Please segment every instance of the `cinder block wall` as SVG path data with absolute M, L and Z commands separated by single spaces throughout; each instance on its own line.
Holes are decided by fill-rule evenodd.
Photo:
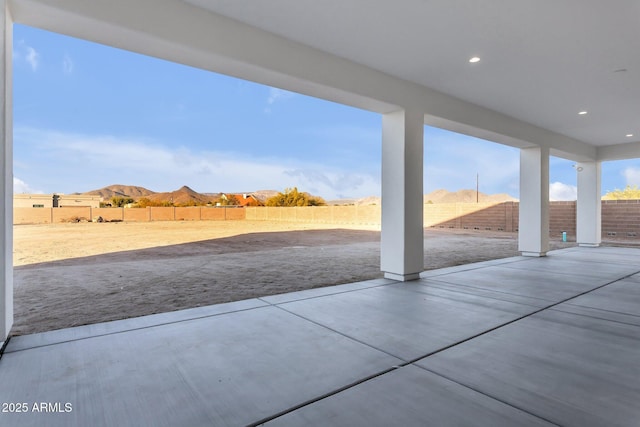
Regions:
M 150 221 L 150 208 L 136 209 L 128 209 L 118 208 L 122 210 L 123 214 L 124 221 L 133 222 L 146 222 Z
M 52 223 L 52 209 L 50 208 L 17 207 L 13 209 L 13 220 L 14 224 L 47 224 Z
M 245 220 L 245 209 L 241 208 L 178 207 L 117 208 L 64 207 L 60 208 L 25 208 L 19 207 L 14 209 L 14 225 L 29 224 L 46 224 L 66 222 L 70 222 L 78 219 L 82 220 L 91 221 L 96 218 L 101 217 L 106 221 L 147 222 L 151 221 L 216 220 Z
M 575 237 L 576 233 L 576 201 L 571 201 L 567 202 L 563 201 L 559 201 L 555 202 L 550 202 L 550 235 L 555 236 L 561 236 L 563 231 L 567 232 L 567 236 Z
M 192 207 L 175 207 L 175 219 L 180 221 L 185 220 L 201 220 L 201 210 L 199 206 L 195 209 Z
M 640 237 L 640 200 L 607 200 L 602 202 L 602 238 L 631 239 L 636 239 Z
M 227 208 L 197 207 L 152 207 L 140 209 L 72 207 L 64 208 L 14 208 L 14 224 L 41 224 L 67 222 L 77 219 L 91 220 L 99 216 L 108 221 L 118 220 L 135 222 L 178 220 L 255 220 L 335 224 L 380 225 L 381 212 L 380 205 L 361 206 L 289 207 L 285 208 L 269 207 Z M 518 231 L 519 202 L 506 202 L 498 204 L 478 203 L 424 204 L 424 227 L 501 231 L 512 232 Z M 640 239 L 640 200 L 619 200 L 617 201 L 602 201 L 602 238 L 631 239 Z M 550 236 L 560 236 L 565 230 L 570 238 L 576 238 L 576 202 L 550 202 Z
M 367 206 L 357 206 L 330 206 L 308 207 L 248 207 L 244 209 L 247 220 L 317 223 L 340 224 L 380 225 L 380 206 L 375 205 Z
M 84 220 L 91 221 L 92 217 L 91 207 L 63 207 L 59 208 L 50 208 L 52 212 L 52 223 L 70 222 L 78 220 Z M 34 208 L 37 209 L 43 209 L 41 208 Z
M 124 209 L 104 208 L 93 208 L 92 211 L 93 218 L 102 217 L 106 221 L 124 221 Z

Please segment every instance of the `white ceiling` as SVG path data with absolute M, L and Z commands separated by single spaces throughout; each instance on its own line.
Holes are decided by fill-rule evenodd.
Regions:
M 598 146 L 626 143 L 640 140 L 640 0 L 490 0 L 389 0 L 184 0 L 188 3 L 388 74 L 438 91 L 574 139 Z M 482 59 L 478 64 L 469 64 L 468 58 L 477 55 Z M 581 110 L 589 111 L 583 116 L 577 114 Z

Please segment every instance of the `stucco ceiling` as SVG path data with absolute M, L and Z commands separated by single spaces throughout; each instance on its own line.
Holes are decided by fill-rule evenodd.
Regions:
M 418 84 L 572 138 L 598 146 L 626 143 L 640 140 L 640 1 L 622 0 L 519 0 L 405 0 L 383 1 L 359 0 L 184 0 L 190 4 L 400 78 Z M 480 62 L 472 64 L 467 61 L 473 56 L 481 57 Z

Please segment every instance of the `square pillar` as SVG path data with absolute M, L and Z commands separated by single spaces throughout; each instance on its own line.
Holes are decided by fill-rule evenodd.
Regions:
M 13 187 L 12 115 L 12 23 L 8 7 L 8 0 L 0 0 L 0 199 L 2 203 L 0 210 L 0 343 L 5 341 L 13 324 Z
M 520 155 L 520 195 L 519 218 L 519 250 L 523 256 L 545 256 L 549 248 L 549 149 L 545 147 L 521 148 Z
M 579 246 L 592 247 L 600 246 L 601 239 L 601 162 L 584 162 L 576 164 L 577 178 L 577 210 L 576 214 L 577 230 L 577 242 Z
M 418 279 L 424 268 L 423 193 L 423 156 L 424 114 L 417 112 L 404 110 L 383 115 L 382 128 L 382 203 L 381 240 L 381 268 L 386 278 L 402 281 Z

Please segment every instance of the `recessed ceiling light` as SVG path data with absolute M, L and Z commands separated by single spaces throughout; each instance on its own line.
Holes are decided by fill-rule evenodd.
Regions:
M 632 137 L 635 135 L 631 134 L 627 134 L 626 137 Z
M 469 59 L 470 64 L 471 63 L 476 63 L 480 61 L 480 58 L 476 56 L 475 56 Z
M 582 115 L 586 115 L 587 113 L 587 111 L 581 111 L 577 114 Z

